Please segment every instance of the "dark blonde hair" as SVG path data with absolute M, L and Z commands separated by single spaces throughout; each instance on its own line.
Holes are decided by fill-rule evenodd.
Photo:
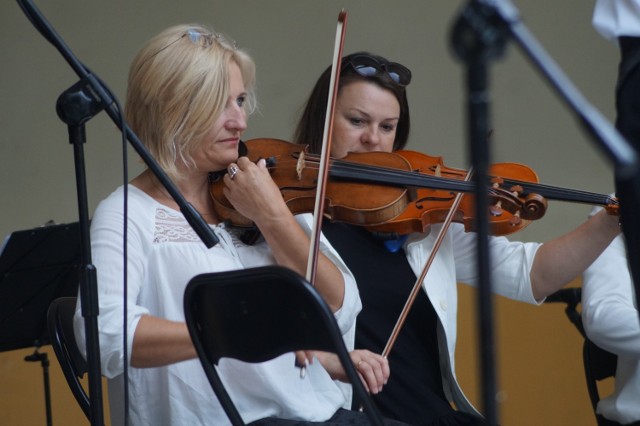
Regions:
M 245 106 L 250 114 L 255 108 L 255 64 L 248 54 L 236 48 L 234 43 L 204 26 L 196 24 L 174 26 L 163 31 L 146 43 L 133 60 L 129 73 L 125 112 L 128 123 L 166 173 L 174 179 L 181 178 L 176 165 L 179 160 L 188 166 L 193 165 L 192 153 L 224 109 L 229 95 L 229 65 L 234 62 L 240 68 L 247 95 Z
M 361 75 L 348 65 L 353 57 L 367 55 L 381 62 L 388 62 L 385 58 L 366 52 L 357 52 L 343 57 L 338 89 L 338 97 L 343 87 L 357 81 L 364 81 L 376 84 L 380 87 L 391 92 L 396 98 L 400 106 L 400 113 L 393 147 L 393 151 L 403 149 L 407 143 L 410 130 L 410 118 L 408 102 L 405 87 L 397 83 L 384 73 L 367 76 Z M 331 74 L 331 65 L 319 77 L 307 101 L 293 137 L 295 143 L 308 145 L 311 153 L 320 153 L 322 144 Z

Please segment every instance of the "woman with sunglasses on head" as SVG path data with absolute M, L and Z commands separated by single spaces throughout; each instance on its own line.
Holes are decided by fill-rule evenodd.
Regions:
M 413 424 L 432 425 L 467 425 L 486 424 L 481 416 L 469 402 L 458 384 L 454 369 L 454 353 L 456 340 L 457 282 L 473 285 L 477 282 L 475 263 L 476 234 L 464 232 L 463 224 L 452 223 L 422 285 L 422 290 L 416 299 L 388 357 L 390 374 L 367 375 L 369 389 L 383 389 L 373 397 L 383 415 Z M 321 229 L 355 276 L 363 306 L 356 322 L 355 350 L 350 356 L 361 372 L 369 371 L 370 352 L 382 353 L 408 297 L 430 254 L 441 225 L 432 225 L 430 234 L 417 233 L 389 241 L 371 233 L 362 227 L 325 220 Z M 411 72 L 405 66 L 365 52 L 359 52 L 343 57 L 336 101 L 331 156 L 339 159 L 351 152 L 382 151 L 389 152 L 405 148 L 408 140 L 410 121 L 406 89 L 411 80 Z M 603 212 L 569 234 L 544 244 L 512 242 L 503 237 L 490 237 L 493 289 L 497 293 L 513 299 L 536 304 L 577 277 L 619 233 L 618 219 Z M 294 137 L 296 143 L 308 145 L 311 152 L 320 153 L 331 71 L 329 67 L 319 78 L 307 102 Z M 344 376 L 332 355 L 320 354 L 321 361 L 337 380 Z M 353 400 L 352 408 L 360 404 Z M 345 394 L 350 398 L 348 385 Z
M 294 217 L 286 206 L 263 161 L 254 164 L 245 157 L 238 158 L 239 141 L 255 103 L 253 88 L 255 67 L 252 59 L 220 35 L 200 25 L 181 25 L 167 29 L 150 40 L 135 57 L 130 68 L 125 114 L 129 124 L 190 204 L 202 215 L 220 241 L 209 249 L 198 238 L 175 203 L 153 173 L 147 169 L 103 200 L 95 211 L 91 228 L 92 253 L 97 272 L 99 311 L 98 323 L 102 374 L 107 377 L 112 424 L 122 424 L 127 416 L 131 425 L 223 425 L 229 423 L 201 367 L 184 321 L 183 295 L 187 283 L 198 274 L 276 263 L 304 274 L 309 244 L 310 223 L 304 216 Z M 224 358 L 218 366 L 220 376 L 245 422 L 259 425 L 291 424 L 295 421 L 310 421 L 331 424 L 368 424 L 366 415 L 341 409 L 345 399 L 339 388 L 317 361 L 307 366 L 305 378 L 295 366 L 294 354 L 287 354 L 264 363 L 254 365 Z M 353 278 L 330 247 L 323 243 L 315 286 L 334 313 L 343 334 L 351 330 L 361 305 Z M 253 246 L 244 245 L 235 229 L 222 223 L 215 212 L 209 192 L 208 173 L 227 169 L 225 194 L 238 212 L 255 222 L 264 238 Z M 74 320 L 77 340 L 85 351 L 84 323 L 79 299 Z M 123 251 L 123 222 L 127 221 L 127 251 Z M 128 385 L 128 410 L 125 414 L 124 387 Z M 126 297 L 128 308 L 124 322 L 123 301 Z M 129 381 L 124 381 L 125 362 Z M 126 291 L 122 280 L 126 270 Z M 127 340 L 123 345 L 125 323 Z M 126 196 L 127 212 L 122 206 Z

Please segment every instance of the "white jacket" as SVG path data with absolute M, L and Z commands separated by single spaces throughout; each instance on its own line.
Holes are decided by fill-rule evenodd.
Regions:
M 612 394 L 600 400 L 597 407 L 597 412 L 606 418 L 624 424 L 640 420 L 640 320 L 636 304 L 635 292 L 628 267 L 625 247 L 623 238 L 620 234 L 584 273 L 582 288 L 582 315 L 584 328 L 589 338 L 600 347 L 618 355 L 617 367 L 614 390 Z
M 455 373 L 455 351 L 457 327 L 457 283 L 460 282 L 475 286 L 477 282 L 476 257 L 476 233 L 465 233 L 463 225 L 454 223 L 450 228 L 423 283 L 423 287 L 439 318 L 438 339 L 441 354 L 447 357 L 440 360 L 442 370 L 445 395 L 460 411 L 478 413 L 468 400 L 459 385 Z M 492 280 L 492 291 L 509 298 L 534 304 L 538 304 L 532 293 L 529 273 L 536 253 L 541 244 L 533 243 L 511 242 L 506 237 L 493 237 L 489 238 Z M 404 245 L 409 263 L 416 276 L 420 276 L 439 232 L 441 225 L 433 225 L 430 234 L 412 234 Z M 346 389 L 348 403 L 346 407 L 350 407 L 351 396 L 349 386 Z M 353 348 L 353 340 L 347 344 Z

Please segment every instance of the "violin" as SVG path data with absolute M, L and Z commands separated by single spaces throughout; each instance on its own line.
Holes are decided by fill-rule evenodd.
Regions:
M 474 183 L 464 180 L 467 171 L 445 166 L 442 157 L 431 156 L 413 151 L 403 150 L 394 152 L 373 152 L 351 153 L 341 159 L 331 159 L 323 213 L 328 219 L 366 227 L 373 232 L 403 235 L 415 232 L 429 232 L 430 226 L 443 221 L 452 205 L 457 191 L 465 193 L 452 220 L 464 224 L 466 232 L 475 230 L 473 190 Z M 539 184 L 537 174 L 527 166 L 516 163 L 498 163 L 491 166 L 488 193 L 490 201 L 490 230 L 493 235 L 507 235 L 521 230 L 534 220 L 541 219 L 546 211 L 548 199 L 578 202 L 604 206 L 611 214 L 617 214 L 618 200 L 610 196 L 549 186 Z M 247 156 L 254 162 L 264 158 L 272 176 L 291 212 L 296 214 L 313 212 L 318 178 L 318 156 L 307 153 L 307 147 L 277 139 L 253 139 L 245 142 Z M 252 227 L 254 223 L 237 212 L 223 194 L 225 170 L 209 174 L 210 192 L 216 212 L 221 219 L 240 227 Z

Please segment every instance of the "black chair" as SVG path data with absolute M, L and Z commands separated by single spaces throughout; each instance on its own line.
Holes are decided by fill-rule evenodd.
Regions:
M 230 398 L 214 367 L 223 356 L 254 363 L 267 361 L 281 354 L 298 350 L 318 350 L 336 353 L 354 389 L 354 393 L 362 402 L 365 413 L 369 416 L 371 424 L 383 425 L 378 411 L 365 389 L 349 356 L 334 316 L 322 298 L 310 284 L 295 272 L 281 266 L 267 266 L 256 268 L 218 273 L 201 274 L 193 278 L 186 287 L 184 301 L 186 322 L 197 353 L 213 389 L 233 425 L 244 425 L 242 418 Z
M 570 321 L 577 329 L 582 336 L 586 339 L 586 335 L 582 323 L 581 313 L 577 310 L 577 306 L 581 303 L 581 288 L 577 287 L 571 287 L 562 289 L 550 295 L 545 299 L 545 303 L 566 303 L 565 313 Z
M 608 420 L 595 412 L 600 398 L 598 383 L 602 380 L 615 376 L 617 364 L 617 355 L 607 351 L 598 346 L 586 336 L 583 325 L 581 315 L 577 310 L 577 306 L 581 301 L 581 288 L 566 288 L 558 291 L 547 298 L 545 302 L 549 303 L 558 302 L 562 302 L 567 304 L 565 311 L 569 320 L 573 323 L 584 338 L 583 351 L 583 362 L 587 387 L 588 392 L 593 411 L 599 426 L 614 426 L 619 424 Z
M 598 382 L 605 379 L 610 378 L 615 376 L 617 365 L 617 355 L 602 349 L 589 339 L 585 339 L 583 350 L 583 357 L 588 391 L 593 410 L 596 416 L 598 425 L 603 426 L 611 426 L 619 424 L 606 419 L 600 415 L 596 413 L 596 408 L 600 398 L 598 387 Z
M 56 299 L 50 304 L 47 315 L 47 325 L 51 343 L 66 380 L 73 394 L 85 415 L 91 421 L 90 400 L 80 380 L 87 372 L 87 364 L 77 345 L 73 329 L 73 320 L 76 304 L 77 297 L 62 297 Z

